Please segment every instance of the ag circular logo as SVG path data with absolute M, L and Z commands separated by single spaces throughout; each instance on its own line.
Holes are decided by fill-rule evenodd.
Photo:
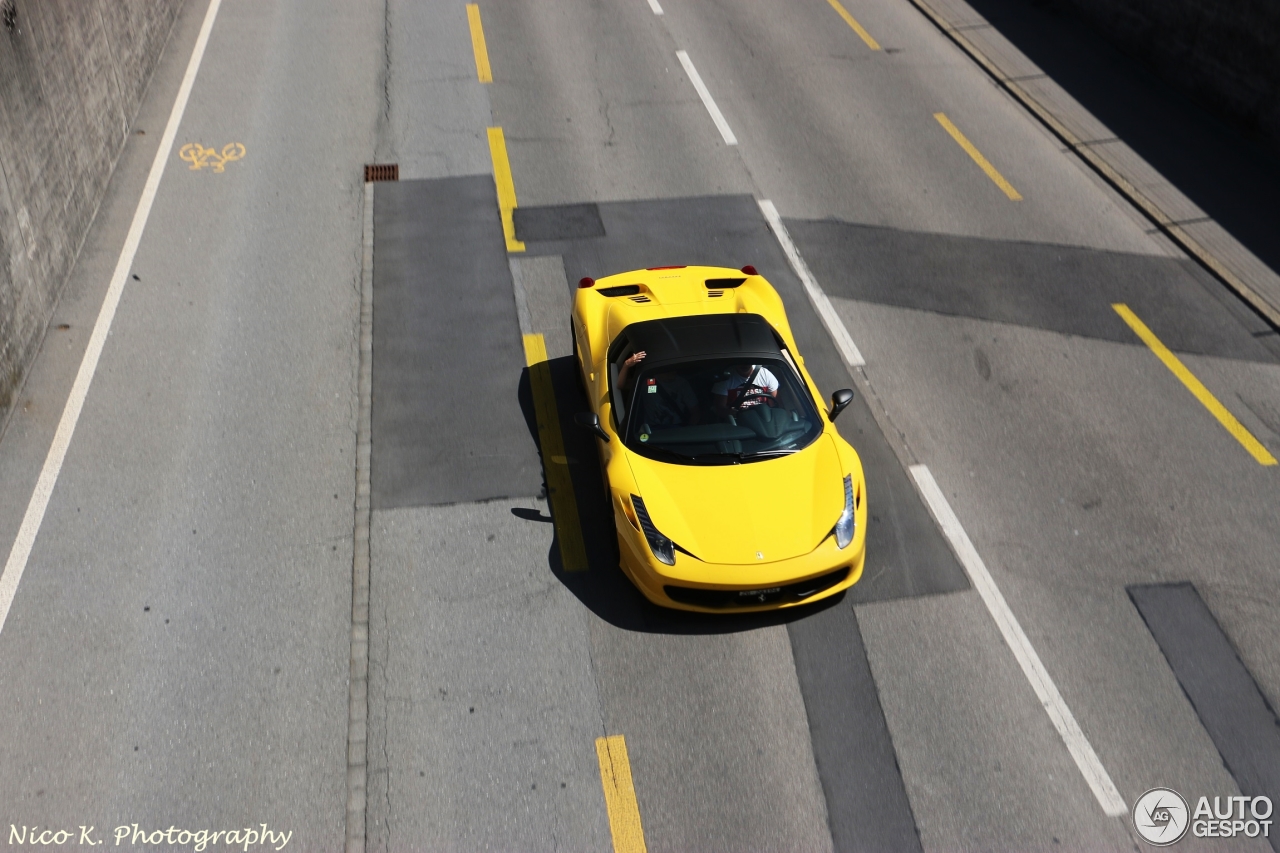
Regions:
M 1133 808 L 1132 817 L 1135 829 L 1144 840 L 1155 846 L 1173 845 L 1185 835 L 1190 823 L 1190 816 L 1186 800 L 1179 794 L 1171 789 L 1159 787 L 1147 791 L 1136 802 Z

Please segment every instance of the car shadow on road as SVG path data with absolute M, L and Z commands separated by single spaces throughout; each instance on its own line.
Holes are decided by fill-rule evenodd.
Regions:
M 548 361 L 565 452 L 569 465 L 579 522 L 588 568 L 582 571 L 565 571 L 561 558 L 561 525 L 557 523 L 555 536 L 548 552 L 547 562 L 550 572 L 593 613 L 615 627 L 636 632 L 676 634 L 711 634 L 734 633 L 790 623 L 838 605 L 845 598 L 843 593 L 813 604 L 762 613 L 701 614 L 660 608 L 646 600 L 620 569 L 616 534 L 594 436 L 574 424 L 572 415 L 589 409 L 572 357 L 565 356 Z M 518 388 L 519 403 L 532 439 L 542 452 L 529 369 L 524 369 Z M 512 514 L 533 523 L 547 523 L 555 520 L 535 510 L 514 507 Z

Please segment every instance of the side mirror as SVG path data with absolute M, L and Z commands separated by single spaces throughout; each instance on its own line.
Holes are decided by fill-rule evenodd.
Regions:
M 574 415 L 574 421 L 576 425 L 594 434 L 601 440 L 607 443 L 611 440 L 608 435 L 603 429 L 596 414 L 591 412 L 579 412 Z
M 854 398 L 854 392 L 849 389 L 842 389 L 833 393 L 832 398 L 832 406 L 829 415 L 830 420 L 834 421 L 839 414 L 851 403 Z

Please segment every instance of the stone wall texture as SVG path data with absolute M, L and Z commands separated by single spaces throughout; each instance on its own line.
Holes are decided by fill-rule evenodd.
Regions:
M 24 371 L 40 343 L 57 300 L 101 200 L 153 72 L 184 0 L 0 0 L 0 425 L 4 424 Z
M 1280 150 L 1280 0 L 1057 0 L 1058 4 L 1078 14 L 1125 51 L 1141 59 L 1204 105 L 1258 132 L 1276 150 Z

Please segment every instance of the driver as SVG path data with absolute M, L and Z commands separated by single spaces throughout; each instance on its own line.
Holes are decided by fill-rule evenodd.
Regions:
M 688 381 L 671 369 L 652 374 L 646 381 L 646 386 L 638 396 L 638 404 L 641 412 L 641 422 L 649 426 L 669 427 L 690 425 L 699 423 L 700 415 L 697 399 Z M 646 351 L 638 351 L 626 359 L 618 375 L 618 384 L 626 390 L 630 369 L 642 362 L 647 355 Z
M 728 378 L 713 384 L 711 390 L 717 411 L 724 413 L 734 410 L 739 410 L 771 402 L 777 395 L 780 381 L 763 365 L 739 364 L 734 366 Z

